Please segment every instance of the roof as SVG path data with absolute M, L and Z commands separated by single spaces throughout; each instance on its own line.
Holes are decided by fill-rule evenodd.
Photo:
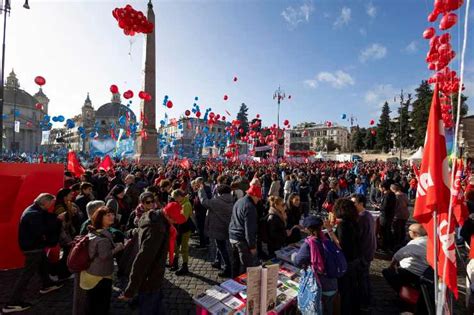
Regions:
M 8 104 L 14 104 L 26 106 L 33 108 L 35 108 L 35 104 L 38 102 L 35 98 L 25 91 L 21 89 L 16 89 L 11 87 L 5 86 L 4 91 L 4 102 Z
M 96 114 L 96 119 L 98 120 L 101 118 L 113 118 L 118 119 L 120 116 L 125 115 L 126 111 L 130 113 L 130 118 L 132 121 L 136 121 L 136 117 L 132 110 L 126 106 L 122 104 L 116 103 L 106 103 L 97 109 Z

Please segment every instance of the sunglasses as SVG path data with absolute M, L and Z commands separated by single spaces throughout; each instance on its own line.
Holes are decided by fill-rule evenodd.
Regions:
M 145 203 L 143 204 L 151 204 L 155 201 L 151 200 L 147 200 L 143 202 Z

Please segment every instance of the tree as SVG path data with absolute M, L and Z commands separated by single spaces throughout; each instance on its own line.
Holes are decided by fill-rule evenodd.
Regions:
M 391 135 L 390 108 L 387 101 L 383 106 L 381 115 L 377 126 L 376 143 L 376 147 L 381 150 L 383 150 L 386 154 L 392 146 Z
M 433 91 L 427 81 L 422 81 L 420 85 L 416 90 L 416 99 L 413 103 L 413 109 L 411 115 L 411 124 L 413 131 L 413 146 L 416 148 L 420 146 L 423 146 L 425 138 L 427 125 L 433 93 Z M 467 97 L 461 94 L 461 117 L 464 117 L 468 111 Z M 456 120 L 457 106 L 457 101 L 458 97 L 455 93 L 452 98 L 453 114 L 453 119 Z
M 432 99 L 433 91 L 427 81 L 422 81 L 420 85 L 416 90 L 416 99 L 413 103 L 413 109 L 411 115 L 411 124 L 413 131 L 413 146 L 417 148 L 418 147 L 423 146 L 425 137 L 428 119 L 429 115 L 429 111 Z
M 395 134 L 395 143 L 398 149 L 400 146 L 400 137 L 402 142 L 401 143 L 403 148 L 413 148 L 412 127 L 410 123 L 410 111 L 409 111 L 412 99 L 411 94 L 408 94 L 406 101 L 402 90 L 400 97 L 400 105 L 402 105 L 398 109 L 398 116 L 395 121 L 393 125 L 393 131 Z M 400 126 L 400 121 L 401 123 L 401 129 Z
M 328 139 L 325 144 L 327 149 L 327 152 L 331 152 L 336 150 L 336 149 L 340 150 L 341 146 L 335 143 L 336 142 L 332 139 Z
M 351 142 L 352 150 L 356 152 L 363 150 L 365 147 L 365 142 L 366 132 L 365 128 L 361 128 L 357 126 L 352 134 L 351 138 Z
M 248 116 L 248 108 L 245 103 L 242 103 L 236 118 L 241 122 L 240 127 L 241 128 L 243 129 L 246 135 L 249 129 Z M 239 140 L 242 135 L 240 133 L 239 135 Z
M 365 135 L 365 140 L 364 145 L 367 150 L 372 150 L 375 148 L 376 142 L 376 135 L 374 135 L 373 136 L 372 131 L 375 131 L 376 133 L 376 128 L 367 128 Z

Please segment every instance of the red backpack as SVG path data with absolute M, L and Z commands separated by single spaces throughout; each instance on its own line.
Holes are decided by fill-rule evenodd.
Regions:
M 72 243 L 71 250 L 68 256 L 67 261 L 67 266 L 71 273 L 78 273 L 89 268 L 92 260 L 89 255 L 89 238 L 86 234 L 82 236 L 76 236 Z

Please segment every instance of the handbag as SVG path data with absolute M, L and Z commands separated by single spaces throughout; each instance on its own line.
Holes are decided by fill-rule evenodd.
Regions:
M 60 248 L 59 244 L 53 247 L 49 247 L 45 249 L 47 258 L 50 263 L 57 263 L 60 259 L 60 252 L 61 248 Z
M 322 314 L 322 309 L 321 296 L 322 292 L 320 283 L 315 270 L 317 264 L 316 260 L 321 257 L 315 251 L 314 246 L 311 246 L 310 241 L 311 240 L 307 240 L 310 248 L 311 264 L 311 268 L 306 268 L 301 271 L 300 285 L 299 286 L 297 300 L 298 304 L 298 308 L 303 315 L 317 315 Z

